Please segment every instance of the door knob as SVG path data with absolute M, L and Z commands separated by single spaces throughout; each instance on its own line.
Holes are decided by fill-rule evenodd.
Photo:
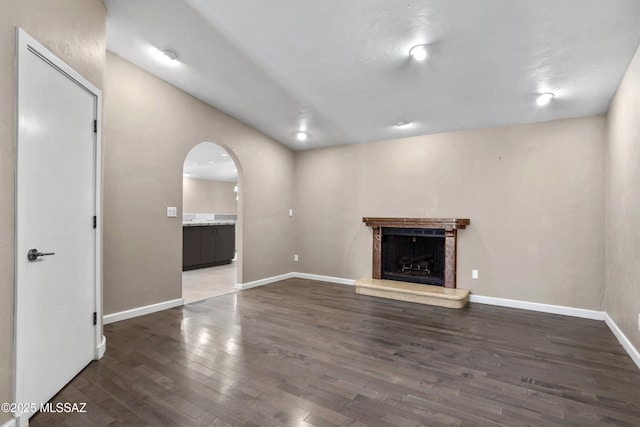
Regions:
M 53 252 L 38 252 L 38 250 L 34 248 L 29 250 L 27 255 L 29 261 L 35 261 L 41 256 L 46 256 L 55 255 L 55 253 Z

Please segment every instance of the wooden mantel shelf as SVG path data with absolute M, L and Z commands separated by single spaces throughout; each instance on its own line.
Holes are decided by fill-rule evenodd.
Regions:
M 364 217 L 363 221 L 367 226 L 374 227 L 417 228 L 442 229 L 448 230 L 459 229 L 463 229 L 470 224 L 470 219 L 466 218 L 392 218 L 370 217 Z

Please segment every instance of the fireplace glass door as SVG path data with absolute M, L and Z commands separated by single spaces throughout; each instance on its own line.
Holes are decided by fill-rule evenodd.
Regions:
M 445 229 L 403 228 L 382 228 L 382 278 L 386 279 L 417 283 L 444 286 L 445 247 Z

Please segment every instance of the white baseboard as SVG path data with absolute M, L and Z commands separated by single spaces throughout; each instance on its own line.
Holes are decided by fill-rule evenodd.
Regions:
M 605 319 L 605 312 L 593 310 L 546 304 L 500 298 L 490 297 L 471 294 L 469 296 L 470 302 L 483 304 L 500 306 L 556 314 L 602 321 Z
M 640 353 L 628 339 L 626 336 L 614 321 L 610 317 L 607 313 L 605 313 L 604 320 L 615 336 L 634 362 L 639 369 L 640 367 Z
M 15 427 L 16 425 L 16 420 L 12 418 L 4 423 L 1 427 Z
M 339 284 L 349 285 L 354 286 L 354 279 L 348 279 L 336 277 L 319 275 L 313 274 L 294 272 L 293 275 L 297 278 L 320 281 Z
M 106 338 L 103 334 L 101 341 L 101 343 L 97 346 L 96 351 L 96 356 L 95 360 L 99 360 L 104 356 L 106 349 Z
M 164 310 L 184 305 L 184 301 L 183 297 L 178 299 L 172 300 L 150 305 L 136 308 L 103 316 L 103 323 L 104 325 L 140 316 Z
M 241 284 L 239 283 L 235 285 L 235 289 L 240 290 L 244 290 L 249 289 L 260 286 L 295 277 L 294 274 L 296 273 L 289 273 L 281 275 L 271 277 Z
M 325 276 L 305 273 L 292 272 L 285 274 L 271 277 L 242 284 L 239 283 L 235 285 L 235 289 L 240 290 L 244 290 L 273 283 L 275 282 L 292 278 L 298 278 L 321 281 L 340 284 L 353 285 L 354 280 L 329 276 Z

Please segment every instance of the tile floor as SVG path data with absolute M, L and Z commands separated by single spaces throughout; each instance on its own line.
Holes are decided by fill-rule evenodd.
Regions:
M 182 272 L 183 297 L 185 300 L 185 304 L 191 303 L 234 292 L 236 291 L 234 287 L 237 282 L 236 263 L 234 260 L 232 263 L 226 265 L 186 271 Z

